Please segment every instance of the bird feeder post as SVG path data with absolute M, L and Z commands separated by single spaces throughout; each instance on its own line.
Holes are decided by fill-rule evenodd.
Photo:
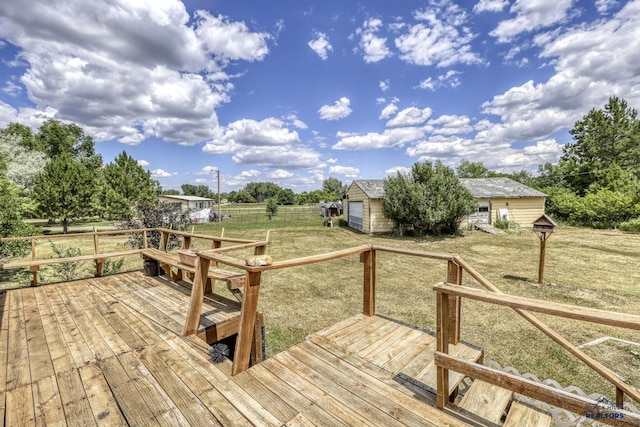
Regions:
M 544 279 L 545 258 L 546 252 L 546 242 L 552 233 L 556 231 L 557 225 L 551 218 L 545 214 L 533 222 L 533 231 L 537 233 L 540 239 L 540 251 L 538 275 L 538 283 L 543 283 Z

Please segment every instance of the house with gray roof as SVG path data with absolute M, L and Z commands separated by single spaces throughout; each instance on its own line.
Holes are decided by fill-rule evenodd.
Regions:
M 467 222 L 472 223 L 483 223 L 492 224 L 499 219 L 512 221 L 523 227 L 531 227 L 533 222 L 544 214 L 545 194 L 525 185 L 505 177 L 498 178 L 472 178 L 460 179 L 461 183 L 468 189 L 478 204 L 475 212 L 468 217 Z M 349 226 L 367 234 L 391 232 L 395 225 L 393 221 L 385 217 L 382 211 L 382 201 L 384 197 L 384 191 L 383 180 L 357 180 L 352 182 L 346 193 L 343 205 L 344 214 Z

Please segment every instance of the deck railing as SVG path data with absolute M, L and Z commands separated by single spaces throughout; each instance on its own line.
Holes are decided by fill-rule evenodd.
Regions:
M 245 265 L 244 261 L 211 251 L 200 252 L 201 259 L 228 265 L 246 271 L 246 284 L 242 302 L 241 323 L 233 361 L 232 375 L 236 375 L 248 368 L 262 272 L 318 263 L 355 255 L 359 255 L 363 266 L 363 314 L 370 316 L 375 315 L 376 265 L 376 252 L 385 252 L 444 261 L 447 265 L 445 284 L 436 285 L 434 289 L 437 293 L 437 349 L 436 360 L 438 376 L 437 403 L 442 408 L 448 399 L 448 369 L 456 370 L 462 373 L 484 379 L 493 376 L 500 385 L 574 412 L 584 414 L 591 401 L 480 365 L 448 356 L 448 344 L 457 344 L 460 339 L 460 328 L 461 298 L 467 298 L 510 307 L 553 340 L 611 383 L 616 388 L 616 401 L 621 408 L 626 396 L 640 403 L 640 393 L 620 379 L 616 374 L 586 354 L 537 318 L 531 312 L 537 312 L 640 331 L 640 316 L 611 312 L 524 298 L 505 294 L 458 256 L 423 252 L 375 245 L 365 245 L 322 254 L 274 262 L 270 265 L 253 267 Z M 489 291 L 481 291 L 461 286 L 463 271 Z M 200 262 L 200 266 L 206 266 L 207 262 Z
M 30 243 L 31 250 L 28 257 L 0 264 L 0 269 L 30 268 L 33 278 L 31 282 L 32 286 L 37 286 L 39 268 L 46 265 L 86 261 L 95 261 L 95 277 L 101 277 L 104 263 L 107 259 L 137 254 L 148 247 L 148 234 L 154 232 L 160 233 L 159 246 L 160 250 L 166 251 L 172 234 L 181 238 L 181 248 L 189 248 L 193 239 L 201 239 L 211 242 L 210 248 L 225 251 L 222 247 L 223 243 L 233 243 L 233 250 L 242 249 L 244 245 L 255 246 L 256 240 L 213 236 L 186 232 L 164 228 L 145 228 L 137 229 L 99 231 L 80 233 L 44 235 L 18 237 L 0 238 L 0 242 L 25 241 Z M 79 240 L 83 239 L 92 241 L 92 253 L 72 257 L 54 258 L 43 258 L 38 249 L 38 242 L 48 241 L 67 239 Z M 131 236 L 140 233 L 140 247 L 114 251 L 103 251 L 103 238 L 115 236 Z M 265 249 L 257 249 L 258 254 Z
M 262 272 L 320 263 L 356 255 L 360 255 L 360 261 L 363 265 L 363 314 L 370 316 L 375 315 L 376 263 L 376 255 L 378 251 L 400 254 L 410 256 L 439 260 L 448 262 L 446 282 L 461 283 L 461 267 L 454 263 L 455 256 L 451 255 L 423 252 L 383 246 L 364 245 L 311 256 L 273 262 L 271 265 L 259 266 L 247 266 L 244 260 L 240 260 L 214 251 L 199 251 L 200 260 L 199 265 L 203 272 L 197 273 L 194 288 L 201 285 L 198 276 L 204 277 L 209 262 L 215 262 L 246 271 L 245 289 L 242 302 L 240 328 L 238 335 L 233 362 L 232 374 L 235 375 L 248 369 L 254 330 Z M 449 339 L 452 344 L 458 344 L 460 336 L 460 306 L 452 303 L 448 323 L 450 329 Z

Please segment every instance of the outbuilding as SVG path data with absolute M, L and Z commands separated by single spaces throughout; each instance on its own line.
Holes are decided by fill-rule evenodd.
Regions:
M 198 210 L 202 209 L 213 208 L 216 202 L 213 199 L 195 196 L 181 195 L 160 195 L 157 199 L 161 202 L 172 204 L 178 204 L 185 210 Z
M 382 209 L 382 202 L 384 194 L 383 180 L 355 180 L 349 187 L 345 195 L 343 204 L 344 216 L 347 220 L 348 225 L 353 228 L 367 234 L 391 232 L 394 227 L 394 222 L 384 216 Z
M 512 221 L 523 227 L 531 227 L 533 222 L 544 213 L 546 195 L 532 188 L 508 178 L 476 178 L 460 179 L 461 183 L 468 189 L 478 204 L 476 211 L 467 218 L 469 223 L 482 223 L 493 224 L 499 219 Z M 384 195 L 384 180 L 355 180 L 348 188 L 343 203 L 344 215 L 350 227 L 367 234 L 391 232 L 395 225 L 393 221 L 385 217 L 382 210 Z
M 495 178 L 472 178 L 460 179 L 461 183 L 468 189 L 478 204 L 475 213 L 469 216 L 468 223 L 479 223 L 494 224 L 499 220 L 506 220 L 517 224 L 522 227 L 532 227 L 534 221 L 545 213 L 545 204 L 546 194 L 506 177 L 499 177 Z

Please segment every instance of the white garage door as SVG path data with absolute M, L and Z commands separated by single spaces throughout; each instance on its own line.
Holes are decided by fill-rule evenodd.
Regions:
M 349 202 L 348 213 L 348 222 L 349 226 L 360 231 L 363 231 L 363 202 Z

